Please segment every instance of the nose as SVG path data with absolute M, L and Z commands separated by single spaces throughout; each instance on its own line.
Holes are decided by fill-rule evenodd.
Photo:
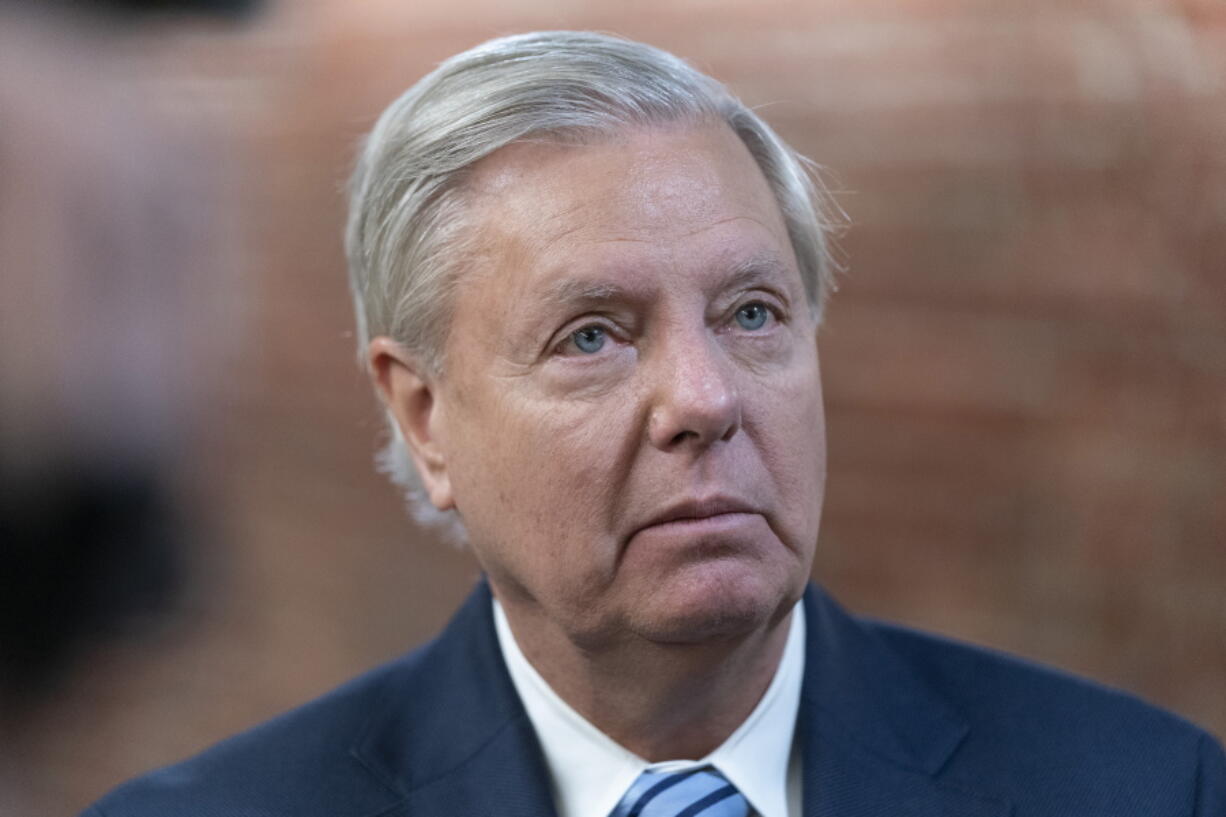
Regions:
M 718 441 L 731 439 L 741 426 L 741 401 L 726 353 L 710 335 L 697 333 L 677 339 L 661 352 L 653 367 L 654 383 L 654 396 L 648 421 L 649 441 L 658 449 L 668 451 L 684 448 L 705 448 Z

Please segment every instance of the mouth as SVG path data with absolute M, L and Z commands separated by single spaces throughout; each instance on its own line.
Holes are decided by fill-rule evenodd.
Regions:
M 686 500 L 670 505 L 636 530 L 632 536 L 652 528 L 664 528 L 701 527 L 733 522 L 747 515 L 760 515 L 760 511 L 747 502 L 733 498 L 718 495 L 713 497 Z

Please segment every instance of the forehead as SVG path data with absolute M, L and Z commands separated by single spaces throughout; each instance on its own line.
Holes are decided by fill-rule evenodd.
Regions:
M 684 260 L 679 256 L 698 251 L 736 265 L 746 263 L 745 255 L 781 254 L 784 265 L 796 267 L 779 207 L 760 169 L 736 134 L 721 123 L 628 129 L 590 144 L 565 144 L 549 141 L 522 142 L 506 147 L 477 165 L 469 181 L 470 219 L 484 263 L 474 264 L 474 271 L 506 276 L 524 266 L 522 284 L 574 273 L 574 264 L 595 268 Z M 564 270 L 552 269 L 551 262 L 563 264 Z

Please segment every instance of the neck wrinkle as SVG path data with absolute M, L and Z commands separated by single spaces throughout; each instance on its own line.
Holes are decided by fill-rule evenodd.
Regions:
M 782 658 L 792 616 L 792 608 L 765 629 L 738 640 L 708 645 L 664 645 L 643 641 L 620 645 L 602 654 L 580 649 L 562 651 L 569 659 L 561 663 L 544 660 L 533 640 L 520 637 L 537 629 L 530 626 L 516 627 L 505 605 L 501 606 L 512 635 L 529 664 L 564 703 L 616 743 L 649 762 L 701 758 L 718 748 L 751 713 L 768 689 Z

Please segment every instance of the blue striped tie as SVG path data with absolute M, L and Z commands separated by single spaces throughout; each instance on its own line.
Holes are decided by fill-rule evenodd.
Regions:
M 748 817 L 750 810 L 748 802 L 740 792 L 712 767 L 705 767 L 679 772 L 643 772 L 630 787 L 609 817 L 723 817 Z

